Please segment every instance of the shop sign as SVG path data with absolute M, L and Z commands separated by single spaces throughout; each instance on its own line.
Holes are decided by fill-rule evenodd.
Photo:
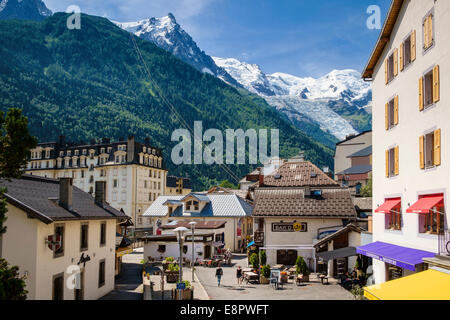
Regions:
M 297 223 L 272 223 L 272 232 L 307 232 L 307 223 L 299 223 L 295 222 Z

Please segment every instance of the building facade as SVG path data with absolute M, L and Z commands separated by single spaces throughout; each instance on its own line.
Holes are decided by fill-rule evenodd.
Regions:
M 10 181 L 0 181 L 0 185 L 7 188 L 6 198 L 8 211 L 8 218 L 5 224 L 8 230 L 2 237 L 2 255 L 10 264 L 19 266 L 20 276 L 26 275 L 27 298 L 31 300 L 94 300 L 102 297 L 114 289 L 116 242 L 116 224 L 128 219 L 127 215 L 107 205 L 101 192 L 104 188 L 97 186 L 96 199 L 79 189 L 72 187 L 72 178 L 62 178 L 61 181 L 40 177 L 24 175 L 22 179 L 14 179 Z M 70 287 L 74 280 L 79 278 L 78 286 Z
M 98 142 L 94 140 L 89 144 L 85 143 L 67 143 L 62 135 L 57 142 L 39 143 L 35 149 L 31 150 L 31 156 L 25 172 L 29 174 L 52 178 L 71 177 L 75 186 L 86 192 L 94 194 L 95 181 L 106 181 L 106 201 L 117 210 L 122 210 L 132 219 L 136 229 L 141 228 L 142 220 L 141 215 L 157 197 L 165 193 L 165 189 L 167 173 L 162 155 L 162 150 L 151 146 L 148 138 L 144 143 L 137 142 L 131 135 L 127 140 L 121 139 L 115 143 L 105 138 Z
M 285 163 L 271 175 L 261 177 L 259 186 L 255 188 L 253 217 L 254 221 L 254 241 L 260 250 L 265 250 L 267 255 L 267 263 L 272 266 L 280 264 L 285 265 L 294 265 L 298 256 L 303 256 L 311 271 L 318 269 L 314 245 L 322 238 L 343 228 L 348 222 L 356 220 L 356 212 L 348 189 L 340 187 L 337 183 L 310 162 L 293 159 Z
M 164 195 L 184 195 L 189 194 L 192 190 L 191 184 L 189 178 L 178 177 L 174 176 L 167 176 L 166 181 L 166 186 L 165 190 Z
M 444 247 L 450 240 L 448 234 L 448 215 L 446 206 L 449 202 L 450 172 L 450 126 L 448 120 L 450 116 L 450 92 L 444 89 L 450 86 L 450 18 L 450 2 L 432 0 L 412 1 L 394 0 L 379 38 L 363 74 L 363 78 L 373 81 L 373 202 L 374 206 L 373 223 L 373 243 L 363 247 L 360 252 L 373 257 L 374 275 L 377 284 L 424 270 L 427 266 L 422 262 L 430 257 L 450 254 Z

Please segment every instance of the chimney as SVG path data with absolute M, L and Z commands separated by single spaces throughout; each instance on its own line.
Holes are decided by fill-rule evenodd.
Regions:
M 60 178 L 59 199 L 59 205 L 67 209 L 68 210 L 72 210 L 73 198 L 73 182 L 72 178 Z
M 129 136 L 127 142 L 127 162 L 133 162 L 134 160 L 135 141 L 135 140 L 134 136 Z
M 260 187 L 264 185 L 264 171 L 263 173 L 264 168 L 259 168 L 259 177 L 258 175 L 259 185 Z
M 95 203 L 101 206 L 102 206 L 105 204 L 106 200 L 106 181 L 96 181 L 95 184 Z

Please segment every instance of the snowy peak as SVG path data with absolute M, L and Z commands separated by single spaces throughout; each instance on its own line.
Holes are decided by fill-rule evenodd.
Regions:
M 1 0 L 0 5 L 0 20 L 13 19 L 31 20 L 35 20 L 39 21 L 44 19 L 47 17 L 52 15 L 52 13 L 41 0 Z
M 173 54 L 185 62 L 191 65 L 201 72 L 213 75 L 233 85 L 240 86 L 233 77 L 232 77 L 223 69 L 217 66 L 211 57 L 199 48 L 195 42 L 187 32 L 185 32 L 177 22 L 173 14 L 169 13 L 167 16 L 159 18 L 154 17 L 134 22 L 121 23 L 112 21 L 119 27 L 141 38 L 152 42 L 161 48 Z

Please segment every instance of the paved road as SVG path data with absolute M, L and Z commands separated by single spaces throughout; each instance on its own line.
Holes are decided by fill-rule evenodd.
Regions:
M 218 288 L 215 276 L 215 268 L 211 268 L 197 267 L 196 273 L 207 293 L 214 300 L 354 300 L 353 295 L 340 286 L 335 284 L 325 285 L 318 283 L 310 283 L 299 287 L 294 284 L 286 284 L 283 289 L 275 290 L 269 285 L 247 284 L 243 284 L 241 288 L 238 288 L 235 274 L 237 266 L 240 265 L 242 269 L 247 267 L 247 260 L 245 255 L 234 255 L 232 261 L 234 266 L 230 267 L 223 267 L 224 274 L 222 278 L 222 286 Z
M 105 296 L 100 299 L 102 300 L 141 300 L 142 298 L 143 287 L 142 284 L 142 265 L 140 262 L 143 258 L 143 248 L 137 248 L 130 254 L 123 256 L 122 272 L 116 277 L 115 282 L 115 290 Z

